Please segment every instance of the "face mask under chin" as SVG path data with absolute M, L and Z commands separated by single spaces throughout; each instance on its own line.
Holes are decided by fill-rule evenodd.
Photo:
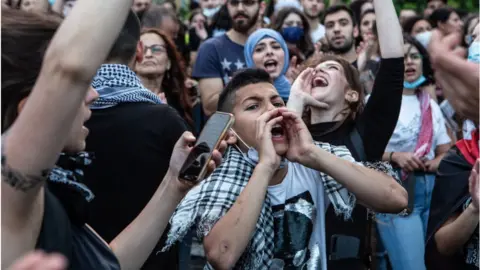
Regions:
M 232 128 L 231 130 L 237 138 L 238 142 L 233 146 L 240 152 L 241 152 L 245 160 L 249 163 L 254 167 L 258 166 L 259 160 L 259 154 L 257 150 L 253 147 L 250 146 L 244 142 L 238 134 Z M 280 164 L 279 169 L 285 168 L 287 163 L 287 162 L 286 158 L 282 157 L 281 160 Z M 242 145 L 245 149 L 249 149 L 246 152 L 242 150 L 240 146 L 238 144 Z

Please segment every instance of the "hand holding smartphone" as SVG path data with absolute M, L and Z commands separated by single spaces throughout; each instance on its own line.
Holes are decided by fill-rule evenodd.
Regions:
M 209 163 L 212 158 L 213 151 L 217 148 L 227 132 L 230 129 L 234 122 L 233 114 L 217 112 L 209 118 L 198 139 L 184 163 L 180 171 L 179 177 L 186 181 L 193 182 L 197 182 L 202 180 L 207 172 L 207 168 Z

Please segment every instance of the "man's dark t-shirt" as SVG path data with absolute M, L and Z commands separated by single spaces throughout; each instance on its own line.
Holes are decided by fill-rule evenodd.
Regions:
M 132 222 L 148 203 L 160 184 L 169 167 L 169 161 L 175 144 L 183 132 L 187 130 L 185 123 L 175 110 L 166 105 L 162 105 L 142 103 L 124 103 L 108 109 L 92 110 L 92 117 L 85 125 L 91 130 L 87 140 L 87 151 L 94 152 L 95 158 L 92 164 L 85 171 L 85 183 L 93 192 L 96 196 L 90 206 L 90 215 L 87 222 L 105 241 L 110 242 Z M 142 269 L 175 269 L 177 264 L 177 251 L 174 247 L 170 252 L 156 254 L 163 244 L 159 243 Z

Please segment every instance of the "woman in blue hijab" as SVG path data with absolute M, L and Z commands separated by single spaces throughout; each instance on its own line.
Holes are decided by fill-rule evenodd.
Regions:
M 282 36 L 277 32 L 270 29 L 263 28 L 257 30 L 249 36 L 244 48 L 244 54 L 248 68 L 260 68 L 266 70 L 270 75 L 274 82 L 275 87 L 284 101 L 287 101 L 290 93 L 291 85 L 285 75 L 288 69 L 289 57 L 287 45 Z

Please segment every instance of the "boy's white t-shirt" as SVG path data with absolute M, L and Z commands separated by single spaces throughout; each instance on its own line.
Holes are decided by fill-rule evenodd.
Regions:
M 402 103 L 398 122 L 387 146 L 385 152 L 415 152 L 415 149 L 419 135 L 421 126 L 421 116 L 420 103 L 416 95 L 402 95 Z M 447 132 L 444 118 L 438 104 L 434 101 L 430 99 L 430 105 L 432 109 L 433 133 L 432 147 L 426 157 L 427 160 L 431 160 L 435 158 L 435 150 L 438 145 L 447 144 L 451 142 L 451 140 Z
M 288 172 L 281 184 L 268 187 L 268 194 L 271 201 L 274 218 L 275 240 L 275 258 L 273 262 L 277 267 L 282 266 L 286 269 L 312 269 L 326 269 L 326 254 L 325 245 L 326 241 L 325 230 L 325 214 L 330 202 L 329 198 L 325 193 L 322 178 L 319 172 L 296 163 L 288 162 Z M 339 157 L 355 163 L 355 161 L 348 151 L 348 155 L 341 156 Z M 343 197 L 348 197 L 348 191 L 344 188 L 341 192 Z

